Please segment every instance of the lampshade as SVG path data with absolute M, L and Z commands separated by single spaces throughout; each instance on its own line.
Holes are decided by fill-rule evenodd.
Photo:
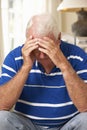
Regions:
M 87 9 L 87 0 L 63 0 L 57 8 L 58 11 L 68 11 L 66 12 L 71 11 L 69 12 L 74 11 L 80 11 L 83 7 L 86 11 Z
M 75 35 L 76 36 L 87 36 L 87 0 L 63 0 L 57 8 L 57 11 L 61 11 L 70 12 L 74 11 L 77 12 L 78 18 L 78 20 L 74 23 L 72 25 L 72 31 Z

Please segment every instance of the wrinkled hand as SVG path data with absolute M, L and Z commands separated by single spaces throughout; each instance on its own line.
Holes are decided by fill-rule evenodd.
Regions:
M 58 66 L 58 63 L 60 63 L 62 57 L 60 56 L 63 55 L 61 50 L 60 47 L 60 43 L 58 43 L 58 41 L 55 42 L 51 39 L 47 37 L 42 38 L 44 39 L 38 39 L 39 43 L 39 49 L 38 47 L 39 51 L 40 51 L 44 53 L 48 56 L 49 56 L 49 57 L 56 66 Z
M 29 38 L 30 39 L 27 39 L 22 49 L 22 54 L 24 62 L 24 65 L 26 65 L 30 67 L 32 67 L 33 63 L 35 59 L 35 58 L 33 54 L 33 50 L 37 49 L 38 48 L 37 39 L 33 39 L 31 35 Z

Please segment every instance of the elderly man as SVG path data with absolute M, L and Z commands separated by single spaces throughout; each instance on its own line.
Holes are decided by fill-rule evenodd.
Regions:
M 16 48 L 9 53 L 5 59 L 2 68 L 2 72 L 0 80 L 0 130 L 19 130 L 17 129 L 24 130 L 87 130 L 87 82 L 87 56 L 83 50 L 71 44 L 66 43 L 61 40 L 61 34 L 58 29 L 58 24 L 50 14 L 39 14 L 41 15 L 36 15 L 31 18 L 28 23 L 26 31 L 26 40 L 23 45 Z M 10 111 L 14 104 L 15 104 L 14 110 Z

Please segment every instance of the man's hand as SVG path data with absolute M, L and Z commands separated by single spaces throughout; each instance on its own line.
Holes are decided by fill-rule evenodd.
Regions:
M 63 54 L 60 48 L 60 42 L 56 41 L 54 41 L 51 39 L 47 37 L 42 38 L 44 39 L 38 39 L 39 46 L 38 50 L 44 53 L 48 56 L 49 56 L 49 57 L 55 65 L 59 67 L 62 61 L 62 58 Z
M 32 67 L 33 63 L 35 59 L 34 54 L 33 56 L 33 51 L 38 48 L 37 39 L 33 39 L 31 35 L 29 38 L 30 39 L 27 39 L 22 49 L 22 53 L 24 62 L 24 65 L 26 65 L 30 67 Z

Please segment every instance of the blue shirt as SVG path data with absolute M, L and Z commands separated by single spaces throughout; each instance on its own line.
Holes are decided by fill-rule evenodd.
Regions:
M 49 74 L 46 74 L 40 63 L 37 62 L 39 61 L 35 61 L 32 68 L 30 72 L 27 80 L 25 84 L 22 92 L 20 97 L 17 102 L 15 106 L 14 111 L 28 117 L 30 119 L 35 123 L 38 125 L 53 127 L 57 126 L 61 126 L 77 114 L 79 113 L 79 112 L 73 103 L 71 99 L 68 94 L 66 85 L 65 84 L 61 70 L 57 67 L 55 66 Z M 76 46 L 71 44 L 66 43 L 62 41 L 60 46 L 63 53 L 72 66 L 76 72 L 84 81 L 85 82 L 87 82 L 87 56 L 85 52 L 83 50 Z M 16 75 L 18 71 L 21 67 L 23 63 L 23 58 L 21 52 L 21 50 L 22 46 L 19 46 L 10 52 L 5 59 L 2 68 L 2 72 L 0 80 L 0 84 L 3 84 L 10 80 Z

